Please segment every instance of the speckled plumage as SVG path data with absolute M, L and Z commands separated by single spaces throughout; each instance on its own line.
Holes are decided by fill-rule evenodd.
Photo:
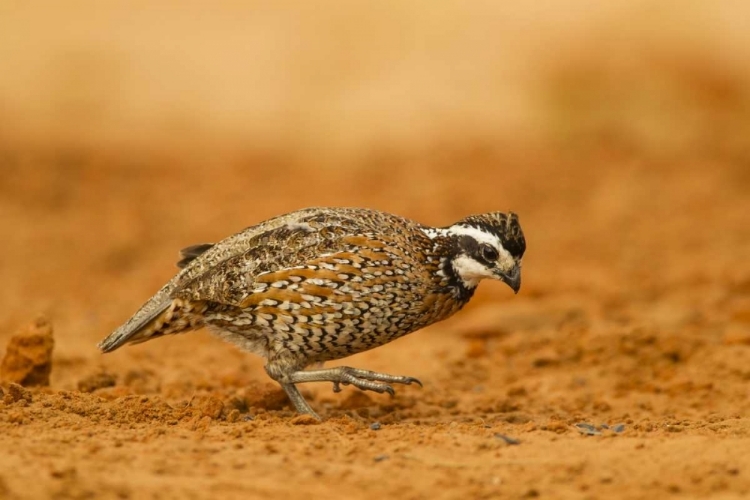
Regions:
M 180 333 L 205 326 L 219 336 L 267 359 L 267 373 L 284 387 L 298 411 L 316 415 L 295 388 L 296 383 L 311 381 L 332 381 L 336 391 L 340 382 L 379 392 L 394 392 L 388 384 L 419 382 L 413 378 L 384 375 L 346 367 L 304 371 L 306 367 L 374 348 L 454 314 L 469 301 L 480 278 L 493 277 L 508 282 L 516 291 L 520 283 L 520 262 L 526 244 L 515 214 L 493 213 L 471 216 L 445 228 L 432 228 L 404 218 L 375 210 L 351 208 L 310 208 L 275 217 L 214 244 L 195 245 L 182 250 L 181 271 L 127 322 L 99 344 L 102 351 L 109 352 L 125 344 L 143 342 L 159 336 Z

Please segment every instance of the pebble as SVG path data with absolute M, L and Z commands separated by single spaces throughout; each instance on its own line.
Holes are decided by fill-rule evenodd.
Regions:
M 592 436 L 597 435 L 601 435 L 600 431 L 596 429 L 596 427 L 590 424 L 586 423 L 579 423 L 574 425 L 582 434 Z
M 597 435 L 602 435 L 602 431 L 610 431 L 616 433 L 622 433 L 625 429 L 625 424 L 618 424 L 610 427 L 608 424 L 600 424 L 598 427 L 587 423 L 579 423 L 574 425 L 580 433 L 584 435 L 592 436 Z
M 497 433 L 496 432 L 495 437 L 502 440 L 509 445 L 519 445 L 521 441 L 517 439 L 503 434 Z
M 375 422 L 370 425 L 370 429 L 374 431 L 377 431 L 381 429 L 381 425 L 379 422 Z

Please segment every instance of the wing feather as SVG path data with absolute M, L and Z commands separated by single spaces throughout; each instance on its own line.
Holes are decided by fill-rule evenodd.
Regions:
M 380 255 L 383 249 L 394 244 L 384 234 L 403 235 L 404 231 L 416 231 L 417 224 L 385 213 L 359 209 L 307 209 L 273 219 L 248 229 L 215 245 L 197 257 L 176 279 L 171 297 L 196 301 L 205 301 L 237 306 L 243 306 L 252 294 L 267 290 L 273 281 L 292 270 L 302 279 L 310 278 L 340 280 L 341 271 L 335 271 L 319 266 L 319 258 L 345 260 L 351 259 L 351 248 L 361 246 L 370 257 Z M 315 285 L 314 280 L 306 285 Z

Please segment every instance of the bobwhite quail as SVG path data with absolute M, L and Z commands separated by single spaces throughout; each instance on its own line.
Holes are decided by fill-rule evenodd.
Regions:
M 98 345 L 103 352 L 110 352 L 125 344 L 137 343 L 206 326 L 219 337 L 266 358 L 266 373 L 280 384 L 298 412 L 317 416 L 296 387 L 296 383 L 330 381 L 338 393 L 340 384 L 350 384 L 364 390 L 394 394 L 390 384 L 421 384 L 416 378 L 383 374 L 349 367 L 322 368 L 316 365 L 374 348 L 453 315 L 470 300 L 479 282 L 486 277 L 503 281 L 517 293 L 521 283 L 521 260 L 525 250 L 525 240 L 516 214 L 495 212 L 469 216 L 447 227 L 433 228 L 392 214 L 361 208 L 309 208 L 272 218 L 214 244 L 195 245 L 181 251 L 180 272 L 159 291 L 126 322 Z

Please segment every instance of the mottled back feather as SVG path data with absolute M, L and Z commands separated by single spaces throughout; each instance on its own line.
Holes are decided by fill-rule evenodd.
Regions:
M 340 209 L 326 214 L 323 209 L 306 209 L 273 219 L 248 229 L 215 245 L 208 251 L 196 258 L 186 271 L 179 274 L 170 297 L 193 301 L 203 301 L 239 306 L 257 289 L 264 290 L 268 285 L 267 280 L 257 281 L 265 275 L 274 273 L 278 276 L 283 271 L 313 265 L 322 258 L 338 259 L 338 254 L 348 252 L 353 247 L 353 237 L 366 236 L 360 240 L 397 248 L 397 239 L 403 240 L 406 232 L 411 238 L 427 239 L 417 223 L 382 212 L 357 209 Z M 413 256 L 404 256 L 409 260 L 408 264 L 421 269 L 422 263 Z M 232 253 L 223 251 L 225 247 L 234 248 Z M 203 272 L 188 272 L 195 269 Z

